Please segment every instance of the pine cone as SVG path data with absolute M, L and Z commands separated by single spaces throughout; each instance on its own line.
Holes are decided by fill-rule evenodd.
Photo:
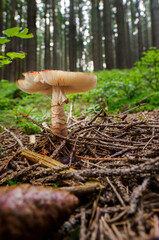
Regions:
M 23 184 L 14 186 L 6 187 L 0 187 L 0 240 L 17 240 L 21 239 L 25 240 L 40 239 L 46 240 L 51 233 L 56 231 L 62 224 L 71 214 L 78 204 L 78 199 L 73 195 L 65 191 L 56 190 L 50 187 L 38 186 L 34 186 L 27 184 Z

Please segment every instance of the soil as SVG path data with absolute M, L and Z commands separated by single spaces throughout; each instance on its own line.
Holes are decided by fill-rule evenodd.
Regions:
M 41 133 L 30 136 L 26 135 L 16 128 L 7 128 L 3 127 L 4 131 L 0 133 L 0 186 L 24 183 L 35 185 L 51 186 L 60 189 L 64 189 L 74 194 L 79 198 L 80 204 L 73 214 L 60 228 L 57 234 L 56 239 L 78 239 L 82 240 L 97 239 L 125 240 L 134 239 L 159 239 L 159 160 L 159 109 L 152 112 L 141 112 L 134 114 L 107 115 L 105 112 L 101 111 L 92 116 L 91 120 L 84 116 L 80 118 L 73 118 L 69 119 L 68 126 L 69 133 L 67 137 L 61 136 L 51 133 L 50 129 L 41 125 L 29 118 L 28 120 L 41 127 Z M 50 240 L 55 238 L 49 237 Z

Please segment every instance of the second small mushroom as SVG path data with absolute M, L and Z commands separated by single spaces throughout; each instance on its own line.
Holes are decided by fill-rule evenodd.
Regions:
M 66 137 L 68 133 L 65 113 L 64 108 L 64 103 L 69 102 L 65 94 L 84 92 L 88 91 L 95 87 L 96 83 L 97 83 L 97 79 L 96 75 L 91 74 L 87 73 L 75 72 L 70 72 L 54 70 L 45 70 L 38 72 L 29 72 L 23 73 L 24 78 L 17 81 L 18 87 L 25 92 L 29 93 L 33 93 L 37 92 L 41 93 L 45 95 L 52 95 L 51 114 L 51 128 L 53 133 L 62 135 Z

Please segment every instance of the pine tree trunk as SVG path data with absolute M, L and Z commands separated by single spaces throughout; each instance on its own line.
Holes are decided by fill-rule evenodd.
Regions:
M 36 11 L 37 13 L 36 6 L 36 0 L 27 0 L 27 8 L 28 6 L 27 13 L 27 26 L 29 30 L 29 32 L 33 34 L 35 36 L 32 38 L 27 40 L 27 71 L 35 71 L 37 68 L 37 55 L 36 57 L 37 45 L 36 28 Z
M 99 6 L 100 4 L 100 0 L 97 0 L 97 19 L 98 29 L 97 27 L 98 31 L 97 35 L 98 37 L 98 56 L 99 66 L 99 70 L 103 70 L 103 59 L 102 55 L 103 57 L 102 48 L 102 37 L 101 20 L 102 20 L 101 18 Z
M 117 41 L 116 52 L 116 62 L 117 68 L 122 69 L 126 68 L 126 50 L 125 52 L 126 44 L 126 39 L 125 28 L 124 13 L 124 9 L 122 0 L 115 0 L 115 5 L 117 9 L 116 17 L 118 33 Z
M 64 61 L 65 59 L 64 64 L 64 69 L 66 72 L 69 68 L 69 28 L 67 24 L 66 26 L 66 23 L 68 20 L 67 14 L 68 15 L 66 4 L 66 0 L 64 0 L 64 10 L 65 8 L 64 17 Z
M 12 0 L 11 4 L 10 2 L 7 2 L 6 5 L 6 9 L 8 12 L 7 20 L 6 25 L 7 23 L 7 28 L 14 27 L 16 27 L 15 17 L 16 5 L 17 4 L 16 0 Z M 5 79 L 6 79 L 12 82 L 15 82 L 17 77 L 16 74 L 16 60 L 12 60 L 14 61 L 10 64 L 5 66 L 4 71 Z M 10 44 L 6 45 L 6 52 L 16 52 L 17 50 L 17 40 L 14 36 L 11 40 Z
M 150 1 L 151 9 L 151 14 L 152 30 L 152 45 L 158 48 L 159 50 L 159 4 L 158 0 L 152 0 Z
M 70 11 L 69 28 L 69 65 L 70 71 L 76 71 L 76 26 L 75 22 L 74 5 L 74 1 L 70 0 Z
M 58 48 L 57 45 L 58 38 L 57 27 L 57 21 L 55 7 L 56 9 L 56 0 L 52 0 L 52 5 L 53 21 L 53 68 L 54 70 L 58 70 L 59 66 L 58 68 L 58 63 L 57 48 Z
M 103 17 L 104 25 L 104 29 L 105 45 L 105 53 L 106 65 L 107 69 L 113 69 L 114 67 L 113 47 L 112 36 L 112 21 L 111 17 L 110 4 L 109 0 L 104 0 Z
M 3 24 L 3 13 L 2 0 L 0 0 L 0 36 L 2 36 Z
M 49 5 L 49 0 L 46 0 L 45 3 L 45 64 L 44 62 L 45 69 L 50 69 L 51 67 L 51 63 L 50 48 L 50 21 L 47 20 L 48 16 L 47 16 Z
M 2 0 L 0 0 L 0 36 L 2 36 L 3 26 L 3 11 L 2 4 Z M 0 81 L 3 77 L 2 78 L 3 71 L 2 73 L 2 68 L 0 68 Z M 0 45 L 0 55 L 2 53 L 2 49 Z
M 101 37 L 100 28 L 98 12 L 98 0 L 93 0 L 91 1 L 92 5 L 92 37 L 93 35 L 92 44 L 93 61 L 94 65 L 94 71 L 97 71 L 101 69 L 102 68 L 101 63 Z
M 83 70 L 82 58 L 83 52 L 83 33 L 81 29 L 82 29 L 83 25 L 83 15 L 82 11 L 83 5 L 82 0 L 78 0 L 78 7 L 79 5 L 78 13 L 79 23 L 79 27 L 78 42 L 78 61 L 79 63 L 78 70 L 81 71 Z
M 130 38 L 129 24 L 127 21 L 125 24 L 126 39 L 126 66 L 127 68 L 131 68 L 133 64 L 132 63 L 131 49 Z
M 138 15 L 138 22 L 137 26 L 138 30 L 138 46 L 139 56 L 139 60 L 142 56 L 143 48 L 143 43 L 142 28 L 141 17 L 139 5 L 139 1 L 136 2 L 136 7 Z

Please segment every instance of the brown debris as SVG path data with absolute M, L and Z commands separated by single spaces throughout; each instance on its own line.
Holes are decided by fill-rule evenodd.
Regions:
M 69 133 L 67 137 L 54 134 L 48 129 L 37 123 L 28 116 L 21 114 L 35 124 L 41 126 L 41 133 L 36 135 L 36 144 L 29 144 L 29 138 L 17 129 L 11 128 L 7 131 L 0 133 L 0 139 L 2 151 L 0 153 L 0 184 L 3 185 L 13 184 L 21 182 L 36 185 L 52 186 L 69 191 L 79 197 L 81 206 L 68 221 L 63 224 L 58 233 L 56 239 L 72 239 L 71 231 L 76 231 L 79 227 L 78 238 L 86 240 L 92 239 L 96 240 L 100 239 L 135 240 L 143 240 L 152 239 L 158 237 L 159 193 L 159 110 L 134 114 L 108 115 L 102 110 L 94 115 L 90 120 L 84 116 L 81 118 L 69 118 Z M 14 139 L 18 139 L 22 143 L 23 149 L 22 150 L 20 144 Z

